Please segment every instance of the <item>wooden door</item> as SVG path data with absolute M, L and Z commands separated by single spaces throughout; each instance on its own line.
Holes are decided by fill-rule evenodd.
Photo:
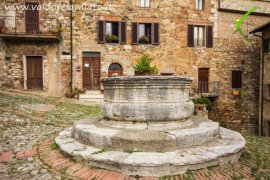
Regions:
M 25 4 L 27 8 L 28 6 L 28 10 L 26 10 L 25 15 L 25 21 L 26 33 L 35 33 L 39 32 L 39 12 L 37 6 L 38 8 L 39 3 L 33 2 L 26 2 Z
M 100 88 L 100 68 L 101 66 L 100 61 L 100 57 L 83 57 L 83 88 L 91 90 L 99 90 Z
M 199 93 L 208 93 L 209 91 L 209 68 L 199 68 L 198 77 L 198 89 Z
M 43 74 L 42 57 L 40 56 L 30 56 L 28 57 L 27 58 L 27 89 L 38 90 L 42 90 L 43 88 Z

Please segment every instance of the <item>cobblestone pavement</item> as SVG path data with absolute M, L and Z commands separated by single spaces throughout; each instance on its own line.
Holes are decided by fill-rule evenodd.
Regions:
M 145 178 L 135 177 L 128 177 L 116 172 L 93 168 L 79 164 L 62 155 L 55 144 L 54 139 L 57 133 L 70 126 L 77 120 L 91 116 L 100 116 L 100 111 L 98 107 L 80 104 L 76 104 L 72 101 L 63 99 L 28 96 L 18 96 L 13 93 L 6 93 L 0 92 L 0 180 L 16 180 L 21 179 L 25 180 L 38 179 L 43 180 L 56 179 L 106 179 L 110 180 L 119 179 L 196 179 L 231 179 L 235 180 L 246 179 L 261 179 L 270 180 L 270 138 L 260 138 L 250 135 L 246 135 L 247 141 L 247 149 L 238 163 L 221 167 L 215 167 L 193 172 L 191 171 L 184 175 L 157 178 L 149 177 Z

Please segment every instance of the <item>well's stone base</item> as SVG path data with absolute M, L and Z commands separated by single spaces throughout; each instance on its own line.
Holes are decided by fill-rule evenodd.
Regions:
M 182 128 L 178 127 L 174 129 L 168 125 L 167 130 L 129 130 L 105 125 L 98 120 L 93 120 L 82 121 L 76 124 L 74 128 L 70 128 L 64 131 L 56 138 L 56 142 L 59 146 L 62 152 L 68 155 L 78 161 L 93 166 L 120 172 L 128 175 L 157 176 L 180 174 L 184 173 L 188 170 L 194 170 L 233 162 L 238 160 L 245 145 L 245 139 L 237 132 L 218 127 L 218 124 L 209 120 L 197 119 L 190 119 Z M 149 134 L 145 135 L 147 131 L 159 134 Z M 141 147 L 144 152 L 139 152 Z M 164 139 L 161 135 L 164 134 Z

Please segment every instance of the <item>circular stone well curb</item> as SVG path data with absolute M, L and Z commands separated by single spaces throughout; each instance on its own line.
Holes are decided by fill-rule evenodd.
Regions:
M 220 128 L 220 139 L 217 140 L 205 145 L 197 147 L 181 149 L 175 151 L 162 153 L 156 152 L 135 152 L 131 153 L 120 151 L 107 151 L 104 149 L 97 148 L 80 143 L 79 141 L 71 137 L 72 128 L 70 128 L 58 134 L 60 135 L 55 140 L 59 146 L 61 151 L 67 155 L 78 161 L 89 165 L 111 170 L 121 172 L 127 175 L 155 176 L 160 176 L 182 174 L 189 170 L 195 170 L 212 166 L 221 165 L 231 162 L 234 162 L 238 160 L 245 146 L 245 141 L 241 134 L 237 132 L 222 128 Z

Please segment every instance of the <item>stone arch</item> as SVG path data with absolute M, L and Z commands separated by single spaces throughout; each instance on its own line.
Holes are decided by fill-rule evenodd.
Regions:
M 117 63 L 114 63 L 110 64 L 108 71 L 108 75 L 109 77 L 118 76 L 123 76 L 123 68 L 121 64 Z

